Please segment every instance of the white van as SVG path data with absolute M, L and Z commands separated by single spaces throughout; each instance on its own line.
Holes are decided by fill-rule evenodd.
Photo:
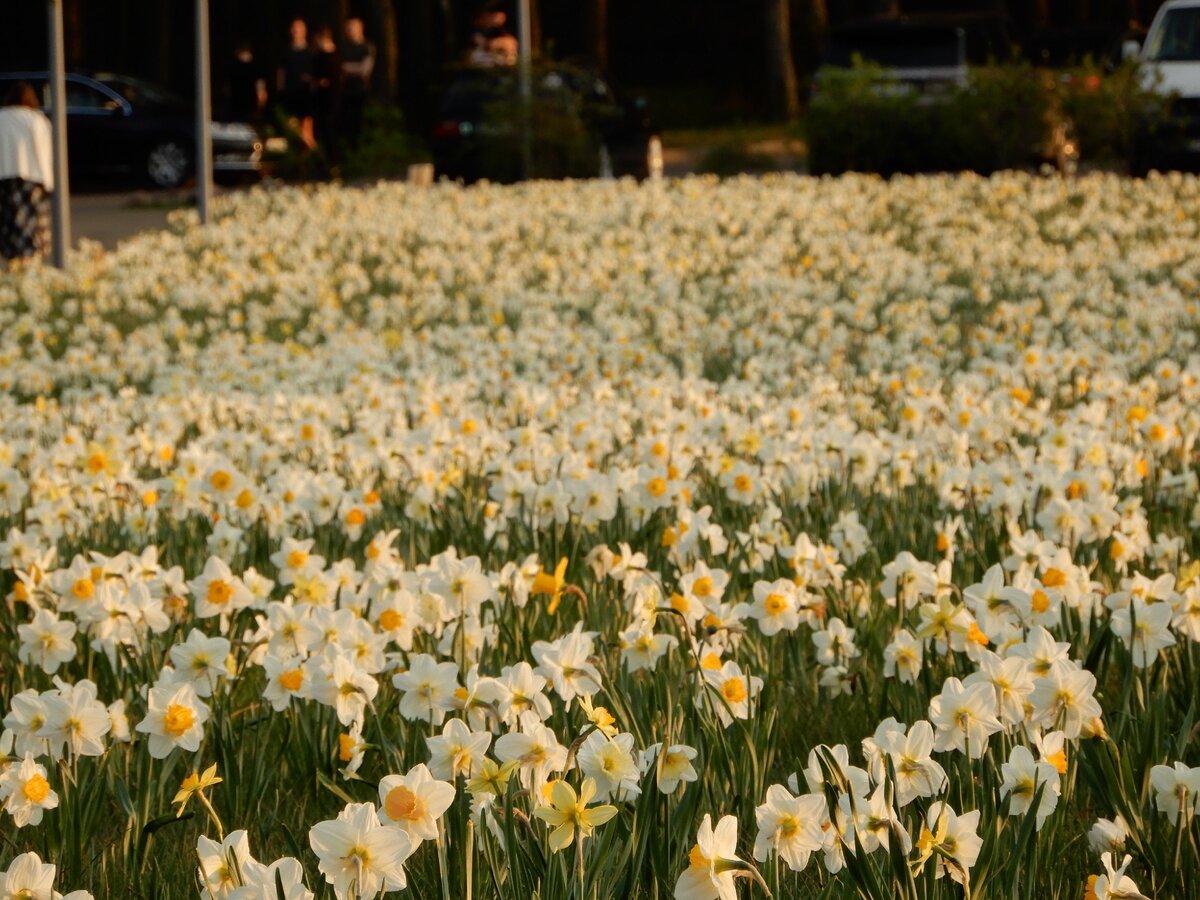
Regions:
M 1174 146 L 1161 148 L 1172 158 L 1161 161 L 1174 165 L 1200 162 L 1200 0 L 1169 0 L 1159 8 L 1138 56 L 1145 68 L 1146 83 L 1164 95 L 1178 95 L 1172 106 L 1182 143 L 1172 140 Z M 1182 155 L 1188 159 L 1177 159 Z

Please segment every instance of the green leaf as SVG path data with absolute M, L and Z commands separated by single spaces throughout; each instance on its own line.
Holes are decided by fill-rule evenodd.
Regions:
M 320 785 L 345 803 L 349 804 L 358 802 L 323 772 L 316 772 L 317 781 Z
M 128 817 L 133 818 L 136 816 L 136 808 L 134 805 L 127 786 L 121 777 L 114 777 L 112 780 L 112 789 L 118 803 L 122 810 Z
M 184 812 L 180 817 L 173 813 L 164 814 L 153 819 L 146 823 L 141 830 L 142 835 L 147 838 L 162 829 L 177 823 L 186 821 L 194 817 L 194 812 L 189 810 Z

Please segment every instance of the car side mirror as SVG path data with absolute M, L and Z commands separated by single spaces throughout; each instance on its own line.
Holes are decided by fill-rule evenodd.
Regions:
M 1136 40 L 1131 39 L 1123 42 L 1121 49 L 1121 60 L 1126 61 L 1137 59 L 1141 50 L 1141 44 Z

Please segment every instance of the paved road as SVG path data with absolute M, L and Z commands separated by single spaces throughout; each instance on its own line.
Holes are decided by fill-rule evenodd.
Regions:
M 159 229 L 166 227 L 168 214 L 178 206 L 178 199 L 171 195 L 149 194 L 138 192 L 106 192 L 90 194 L 72 194 L 71 205 L 73 239 L 75 243 L 84 238 L 99 242 L 107 249 L 112 249 L 121 241 L 143 231 Z

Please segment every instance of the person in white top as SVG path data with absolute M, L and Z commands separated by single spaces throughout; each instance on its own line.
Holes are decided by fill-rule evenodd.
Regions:
M 21 82 L 11 89 L 0 109 L 0 259 L 11 260 L 44 256 L 48 249 L 50 214 L 49 196 L 54 187 L 52 136 L 48 118 L 40 111 L 36 91 L 27 83 Z

